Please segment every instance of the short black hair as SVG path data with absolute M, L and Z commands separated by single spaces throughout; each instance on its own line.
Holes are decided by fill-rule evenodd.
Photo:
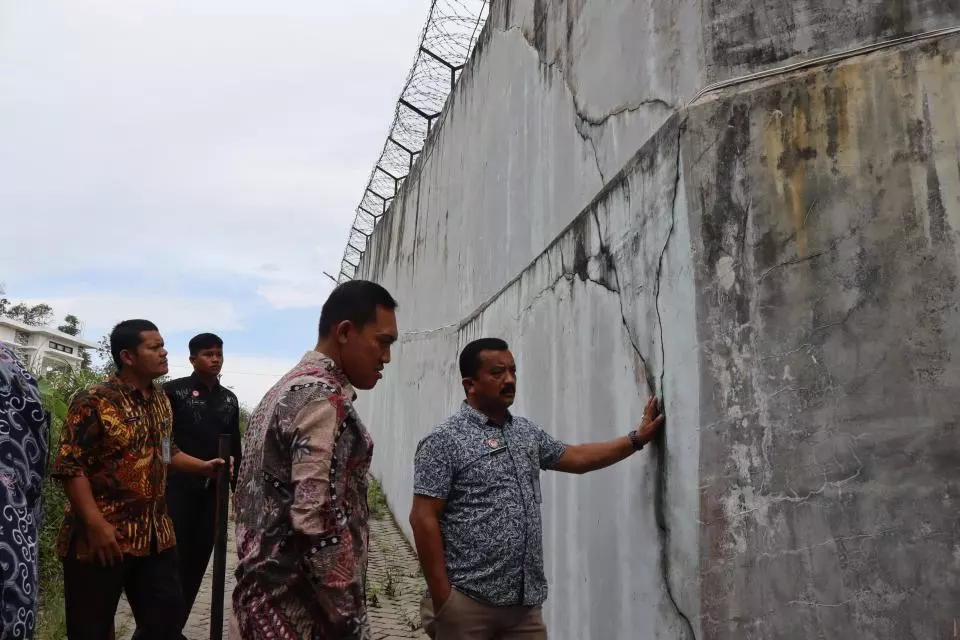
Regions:
M 142 341 L 141 332 L 158 331 L 157 325 L 147 320 L 141 319 L 130 319 L 118 323 L 112 330 L 109 338 L 111 354 L 118 372 L 122 369 L 123 364 L 119 354 L 125 350 L 135 351 Z
M 388 310 L 395 310 L 398 305 L 389 292 L 382 286 L 373 282 L 364 280 L 351 280 L 336 286 L 322 307 L 319 325 L 319 338 L 325 338 L 336 325 L 344 321 L 350 321 L 359 329 L 376 318 L 376 307 L 383 307 Z
M 481 365 L 480 353 L 487 350 L 498 351 L 502 351 L 510 349 L 507 342 L 498 338 L 482 338 L 473 341 L 466 345 L 461 352 L 459 358 L 459 367 L 462 378 L 471 378 L 475 377 L 479 370 Z
M 211 333 L 202 333 L 195 336 L 189 341 L 188 345 L 190 356 L 195 356 L 202 350 L 218 347 L 222 348 L 223 342 L 221 338 L 215 334 Z

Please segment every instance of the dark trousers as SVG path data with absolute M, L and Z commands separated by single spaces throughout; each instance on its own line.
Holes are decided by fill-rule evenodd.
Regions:
M 189 615 L 201 586 L 213 551 L 216 531 L 216 481 L 211 481 L 206 489 L 199 483 L 183 488 L 170 484 L 166 494 L 169 512 L 174 524 L 180 565 L 180 577 L 185 599 L 185 622 Z
M 67 632 L 68 640 L 109 640 L 113 635 L 114 620 L 121 594 L 125 592 L 138 627 L 143 629 L 142 637 L 146 640 L 179 640 L 183 619 L 183 597 L 179 579 L 177 553 L 175 548 L 141 557 L 126 555 L 112 566 L 104 566 L 95 560 L 84 562 L 77 561 L 72 547 L 63 562 Z
M 216 518 L 216 483 L 211 481 L 206 489 L 202 478 L 171 478 L 166 491 L 168 512 L 174 524 L 179 564 L 179 580 L 183 593 L 184 603 L 181 627 L 186 624 L 201 586 L 214 546 Z M 145 630 L 139 622 L 133 636 L 134 640 L 146 640 Z

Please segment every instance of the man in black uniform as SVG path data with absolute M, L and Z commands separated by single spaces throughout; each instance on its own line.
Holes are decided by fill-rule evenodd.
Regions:
M 173 438 L 177 447 L 187 454 L 208 459 L 217 457 L 219 435 L 231 434 L 232 456 L 231 490 L 235 489 L 241 458 L 241 437 L 239 427 L 239 404 L 235 394 L 218 383 L 223 361 L 223 341 L 213 333 L 202 333 L 189 341 L 190 361 L 194 368 L 193 375 L 168 382 L 163 386 L 173 408 Z M 166 497 L 175 532 L 180 563 L 180 573 L 186 607 L 184 623 L 188 617 L 202 582 L 214 545 L 216 518 L 216 481 L 171 471 L 168 477 Z

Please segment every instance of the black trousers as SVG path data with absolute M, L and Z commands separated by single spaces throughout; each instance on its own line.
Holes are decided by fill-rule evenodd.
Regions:
M 214 547 L 216 518 L 216 482 L 205 483 L 202 478 L 186 478 L 172 477 L 167 485 L 166 496 L 168 511 L 174 524 L 179 565 L 179 578 L 184 600 L 181 628 L 186 624 L 201 586 Z M 138 621 L 133 640 L 147 640 L 146 629 Z
M 184 623 L 189 615 L 202 584 L 214 547 L 216 528 L 216 482 L 211 480 L 207 489 L 200 483 L 192 483 L 185 487 L 178 486 L 172 483 L 168 487 L 166 495 L 169 512 L 174 524 L 179 558 L 180 578 L 185 600 Z
M 143 630 L 141 636 L 145 640 L 179 640 L 183 621 L 183 597 L 179 578 L 177 552 L 175 548 L 160 552 L 154 551 L 151 555 L 142 557 L 126 555 L 112 566 L 103 566 L 97 561 L 79 562 L 72 547 L 63 562 L 67 632 L 67 640 L 110 640 L 113 634 L 114 620 L 121 594 L 125 592 L 138 627 Z

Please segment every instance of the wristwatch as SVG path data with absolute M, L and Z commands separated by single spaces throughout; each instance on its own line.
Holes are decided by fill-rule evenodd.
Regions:
M 639 451 L 643 448 L 644 444 L 640 439 L 636 429 L 629 431 L 628 436 L 633 446 L 634 451 Z

